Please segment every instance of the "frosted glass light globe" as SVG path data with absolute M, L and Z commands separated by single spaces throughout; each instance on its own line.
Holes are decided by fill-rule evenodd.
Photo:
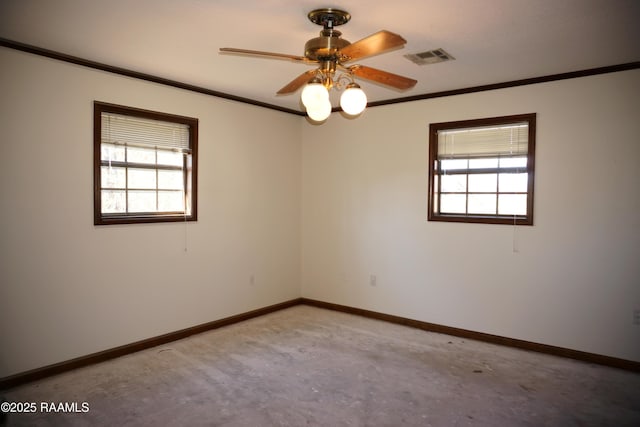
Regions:
M 357 115 L 361 113 L 365 108 L 367 103 L 367 99 L 366 95 L 362 89 L 356 84 L 351 83 L 343 93 L 340 99 L 340 105 L 342 109 L 346 114 L 353 115 Z
M 314 108 L 318 104 L 322 103 L 323 100 L 328 100 L 329 96 L 328 90 L 324 86 L 322 83 L 311 82 L 305 86 L 302 92 L 301 97 L 302 102 L 306 108 Z
M 308 106 L 307 111 L 308 115 L 312 120 L 320 122 L 326 120 L 329 116 L 331 112 L 331 104 L 328 98 L 323 101 L 318 103 L 310 108 Z

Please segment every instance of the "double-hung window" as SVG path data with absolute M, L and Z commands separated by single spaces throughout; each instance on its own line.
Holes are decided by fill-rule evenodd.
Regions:
M 146 222 L 193 221 L 197 219 L 197 147 L 198 119 L 109 104 L 94 102 L 94 224 L 98 225 Z
M 533 225 L 533 215 L 534 162 L 536 114 L 510 116 L 431 124 L 429 140 L 429 204 L 428 220 L 435 221 L 472 222 L 500 224 Z

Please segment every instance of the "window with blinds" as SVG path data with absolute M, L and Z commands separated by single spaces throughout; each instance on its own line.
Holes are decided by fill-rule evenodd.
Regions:
M 145 222 L 192 221 L 197 219 L 196 199 L 197 179 L 197 145 L 198 119 L 109 104 L 94 102 L 94 224 L 99 225 Z
M 438 221 L 473 222 L 501 224 L 533 225 L 534 154 L 535 150 L 535 114 L 512 116 L 431 124 L 429 142 L 429 208 L 428 219 Z

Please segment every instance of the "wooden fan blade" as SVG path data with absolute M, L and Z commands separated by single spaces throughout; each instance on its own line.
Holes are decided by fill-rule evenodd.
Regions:
M 313 78 L 317 70 L 309 70 L 297 77 L 277 92 L 278 95 L 289 94 L 294 92 L 307 83 Z
M 359 65 L 355 65 L 348 68 L 351 73 L 357 77 L 377 82 L 397 89 L 404 90 L 414 87 L 417 82 L 417 80 L 412 79 L 391 73 L 370 67 Z
M 311 62 L 306 57 L 286 54 L 268 52 L 252 50 L 232 48 L 220 48 L 220 53 L 227 53 L 245 55 L 265 57 L 276 59 L 286 59 L 296 61 L 307 62 Z
M 340 52 L 345 58 L 342 62 L 346 62 L 382 53 L 386 51 L 404 46 L 406 44 L 406 40 L 399 35 L 385 30 L 382 30 L 367 37 L 353 43 L 341 49 Z

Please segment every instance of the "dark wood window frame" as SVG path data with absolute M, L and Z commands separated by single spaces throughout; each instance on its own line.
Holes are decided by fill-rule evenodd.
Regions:
M 198 119 L 189 117 L 94 101 L 94 225 L 100 225 L 192 221 L 197 221 L 197 175 L 198 153 Z M 182 166 L 158 165 L 129 162 L 110 162 L 116 166 L 127 168 L 156 170 L 156 174 L 161 170 L 183 170 L 183 189 L 185 197 L 185 210 L 180 212 L 102 213 L 102 182 L 101 169 L 105 162 L 101 157 L 102 135 L 102 119 L 103 113 L 108 113 L 186 125 L 189 130 L 189 154 L 185 155 Z M 133 190 L 127 185 L 126 192 Z M 156 186 L 156 194 L 160 191 Z M 186 204 L 190 204 L 187 210 Z
M 430 124 L 429 131 L 429 162 L 428 193 L 428 221 L 436 221 L 520 225 L 533 225 L 535 154 L 536 113 L 447 122 Z M 454 213 L 439 213 L 439 202 L 440 193 L 437 187 L 442 180 L 437 178 L 443 175 L 443 170 L 440 165 L 438 149 L 438 132 L 459 129 L 517 124 L 517 123 L 528 122 L 528 139 L 526 172 L 527 176 L 527 206 L 525 215 L 513 215 Z M 479 173 L 505 173 L 523 171 L 522 169 L 492 169 L 481 169 L 467 170 L 466 174 Z M 497 189 L 496 193 L 496 200 L 499 194 L 510 194 L 506 192 L 501 192 Z M 468 200 L 468 186 L 466 192 Z

